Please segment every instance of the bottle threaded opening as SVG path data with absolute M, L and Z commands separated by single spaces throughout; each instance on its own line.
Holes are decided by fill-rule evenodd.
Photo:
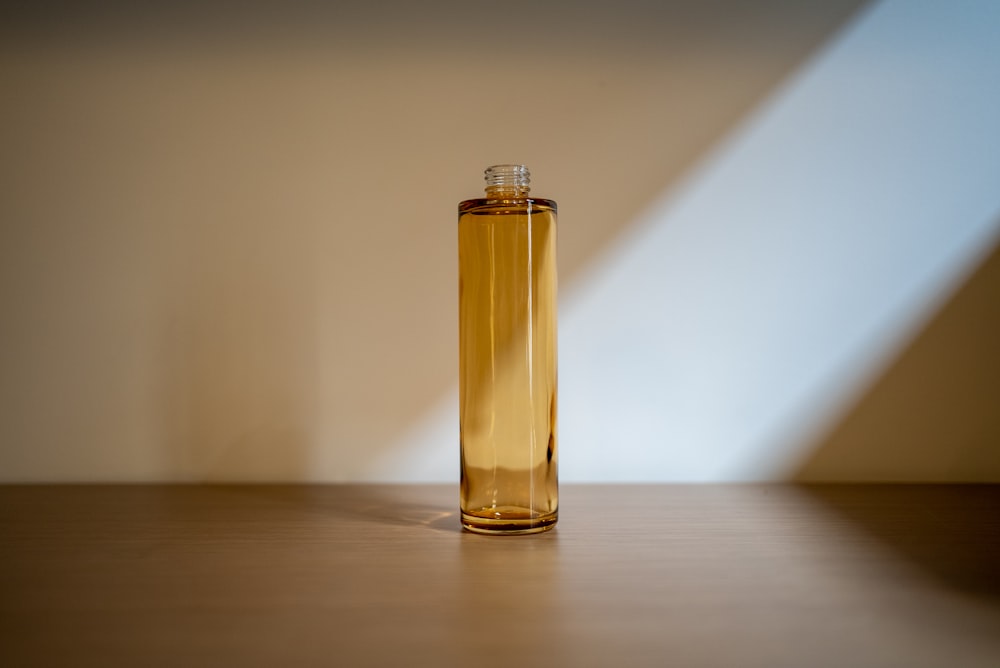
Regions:
M 530 174 L 528 169 L 525 165 L 511 164 L 489 166 L 485 171 L 486 190 L 487 194 L 507 194 L 522 195 L 529 192 Z

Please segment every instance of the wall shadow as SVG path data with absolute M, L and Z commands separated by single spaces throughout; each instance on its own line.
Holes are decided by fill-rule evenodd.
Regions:
M 790 477 L 797 481 L 935 482 L 943 479 L 973 482 L 1000 482 L 1000 246 L 994 248 L 965 282 L 837 424 L 813 446 L 802 451 L 808 453 Z

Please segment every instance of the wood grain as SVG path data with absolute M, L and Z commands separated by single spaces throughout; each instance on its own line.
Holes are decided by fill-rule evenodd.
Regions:
M 0 486 L 0 666 L 292 666 L 305 665 L 564 666 L 1000 666 L 1000 486 L 770 486 L 563 486 L 560 524 L 554 532 L 527 537 L 484 537 L 458 531 L 456 486 Z

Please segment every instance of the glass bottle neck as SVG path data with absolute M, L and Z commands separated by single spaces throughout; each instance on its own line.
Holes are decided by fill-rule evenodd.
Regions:
M 526 197 L 530 191 L 530 174 L 528 168 L 523 165 L 508 164 L 491 166 L 485 170 L 485 179 L 487 184 L 485 190 L 487 197 L 500 199 Z

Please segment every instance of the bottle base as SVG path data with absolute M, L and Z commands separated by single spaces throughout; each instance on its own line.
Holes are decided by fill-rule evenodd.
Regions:
M 558 518 L 558 513 L 554 512 L 543 515 L 523 509 L 510 510 L 506 509 L 502 512 L 498 512 L 494 509 L 489 508 L 476 512 L 461 511 L 461 522 L 463 529 L 475 533 L 490 535 L 521 535 L 539 533 L 547 531 L 554 527 Z

